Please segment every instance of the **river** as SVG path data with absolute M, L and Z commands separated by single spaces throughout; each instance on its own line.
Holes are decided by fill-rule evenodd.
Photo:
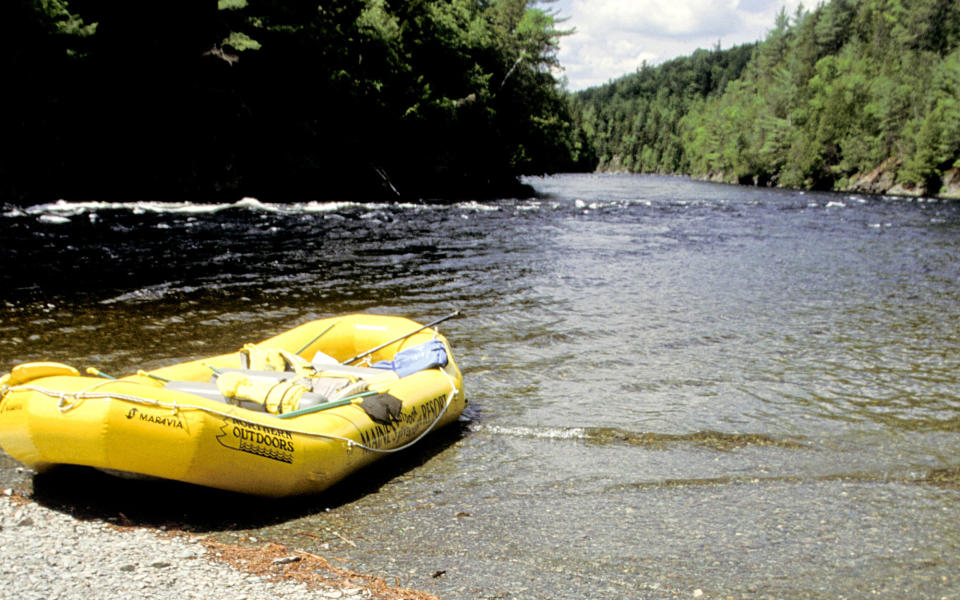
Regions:
M 406 454 L 378 463 L 322 496 L 274 503 L 195 490 L 179 484 L 126 482 L 81 472 L 31 478 L 0 456 L 0 479 L 50 505 L 99 517 L 184 527 L 243 544 L 277 540 L 449 600 L 488 598 L 957 598 L 960 590 L 960 203 L 799 192 L 711 184 L 658 176 L 566 175 L 527 180 L 540 194 L 535 200 L 467 201 L 451 205 L 324 203 L 271 205 L 248 199 L 234 204 L 60 203 L 26 209 L 3 207 L 0 288 L 0 370 L 29 360 L 53 360 L 119 374 L 228 351 L 315 318 L 357 311 L 405 315 L 423 322 L 460 308 L 465 315 L 441 325 L 456 351 L 471 404 L 463 421 Z

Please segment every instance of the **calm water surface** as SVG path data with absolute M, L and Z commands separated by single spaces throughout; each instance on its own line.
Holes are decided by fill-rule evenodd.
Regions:
M 28 360 L 53 360 L 120 373 L 228 351 L 315 318 L 355 311 L 401 314 L 425 321 L 460 307 L 467 316 L 442 325 L 458 354 L 471 404 L 466 420 L 413 452 L 370 468 L 322 497 L 272 504 L 226 495 L 196 493 L 171 513 L 156 505 L 132 507 L 143 498 L 131 482 L 108 483 L 110 500 L 75 499 L 76 489 L 28 477 L 3 455 L 0 477 L 48 503 L 110 519 L 114 510 L 151 524 L 166 520 L 243 544 L 278 540 L 447 599 L 504 598 L 645 598 L 702 597 L 960 598 L 960 204 L 945 202 L 789 192 L 713 185 L 663 177 L 583 175 L 531 179 L 542 197 L 533 201 L 467 202 L 451 206 L 326 204 L 266 205 L 250 200 L 231 205 L 73 203 L 3 211 L 0 283 L 0 370 Z M 232 507 L 225 518 L 209 518 L 207 503 Z M 181 495 L 183 488 L 167 484 L 148 493 Z

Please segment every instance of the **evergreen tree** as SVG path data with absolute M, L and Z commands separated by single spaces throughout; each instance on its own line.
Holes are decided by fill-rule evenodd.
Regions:
M 176 0 L 162 4 L 84 0 L 11 0 L 0 7 L 1 58 L 20 104 L 0 118 L 8 145 L 0 170 L 6 199 L 144 197 L 180 199 L 248 194 L 277 199 L 348 197 L 430 197 L 516 192 L 518 175 L 571 168 L 579 143 L 564 95 L 553 74 L 559 36 L 555 14 L 535 0 L 326 0 Z
M 800 9 L 791 18 L 782 10 L 767 38 L 754 49 L 746 66 L 731 58 L 730 64 L 739 67 L 732 83 L 717 87 L 699 85 L 682 92 L 677 87 L 690 80 L 681 67 L 691 65 L 699 75 L 693 82 L 707 81 L 697 53 L 575 95 L 574 102 L 590 106 L 575 112 L 586 134 L 598 149 L 600 170 L 614 166 L 640 172 L 680 172 L 727 181 L 840 190 L 856 186 L 864 175 L 885 168 L 903 187 L 936 193 L 946 171 L 960 166 L 960 69 L 960 5 L 954 0 L 834 0 L 810 12 Z M 651 106 L 658 108 L 653 114 L 666 115 L 671 127 L 649 129 Z M 680 150 L 662 151 L 673 147 L 679 130 Z M 641 123 L 643 130 L 626 131 Z

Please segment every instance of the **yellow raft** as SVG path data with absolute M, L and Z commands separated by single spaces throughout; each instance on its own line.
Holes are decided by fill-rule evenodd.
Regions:
M 11 456 L 39 473 L 57 464 L 84 465 L 110 471 L 158 477 L 251 494 L 276 497 L 319 492 L 382 455 L 408 447 L 433 430 L 456 420 L 466 405 L 461 377 L 446 339 L 434 329 L 403 318 L 360 314 L 311 322 L 237 352 L 134 374 L 120 379 L 83 376 L 72 367 L 56 363 L 25 363 L 0 378 L 0 446 Z M 423 364 L 424 347 L 441 359 Z

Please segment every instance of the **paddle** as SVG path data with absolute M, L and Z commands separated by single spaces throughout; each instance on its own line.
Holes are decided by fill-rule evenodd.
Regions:
M 335 322 L 322 331 L 298 350 L 294 353 L 298 355 L 303 352 L 308 348 L 321 337 L 329 331 L 336 325 L 340 322 L 335 320 Z
M 288 419 L 351 404 L 359 405 L 374 421 L 382 423 L 390 423 L 399 419 L 402 408 L 402 401 L 388 394 L 375 391 L 368 391 L 349 396 L 341 399 L 276 415 L 279 419 Z
M 86 373 L 99 377 L 111 380 L 116 380 L 118 378 L 105 373 L 94 367 L 86 367 Z
M 372 354 L 377 351 L 397 342 L 405 339 L 423 330 L 460 315 L 460 311 L 458 310 L 450 314 L 435 320 L 427 324 L 422 326 L 417 329 L 406 334 L 384 343 L 344 361 L 340 364 L 346 365 Z

